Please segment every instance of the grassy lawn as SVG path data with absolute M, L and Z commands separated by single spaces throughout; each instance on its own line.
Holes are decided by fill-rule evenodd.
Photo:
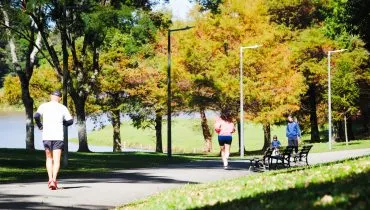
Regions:
M 165 154 L 149 153 L 69 153 L 69 167 L 61 169 L 60 176 L 62 178 L 73 176 L 74 177 L 84 177 L 112 171 L 113 170 L 133 168 L 153 167 L 163 164 L 186 162 L 191 160 L 190 158 L 180 157 L 173 157 L 172 160 L 168 160 Z M 0 149 L 0 183 L 25 181 L 30 180 L 46 180 L 47 175 L 45 167 L 45 156 L 43 151 L 30 151 L 14 149 Z
M 364 210 L 370 208 L 370 156 L 336 163 L 327 164 L 305 168 L 295 168 L 286 170 L 270 172 L 228 180 L 218 181 L 200 185 L 191 184 L 175 189 L 159 193 L 146 199 L 129 204 L 118 209 L 251 209 L 255 210 L 264 209 L 325 209 L 342 210 L 349 209 Z
M 201 132 L 200 121 L 199 119 L 193 119 L 175 118 L 172 123 L 173 127 L 172 141 L 173 152 L 181 154 L 188 153 L 203 153 L 204 144 L 203 137 Z M 154 150 L 155 148 L 155 131 L 152 129 L 137 129 L 132 126 L 128 120 L 122 123 L 121 132 L 121 138 L 125 146 L 128 147 L 140 148 Z M 245 135 L 245 144 L 246 150 L 250 152 L 260 150 L 263 146 L 263 134 L 262 125 L 249 123 L 246 123 L 244 127 Z M 113 131 L 111 126 L 107 126 L 103 129 L 88 133 L 89 145 L 112 146 L 112 133 Z M 333 143 L 333 151 L 351 149 L 366 148 L 370 148 L 370 140 L 363 141 L 352 141 L 348 147 L 343 143 Z M 285 136 L 285 126 L 272 126 L 271 131 L 271 135 L 277 135 L 283 146 L 288 144 Z M 325 152 L 329 151 L 328 143 L 317 143 L 313 148 L 313 152 Z M 165 122 L 163 124 L 163 148 L 167 149 L 167 126 Z M 218 147 L 217 136 L 213 132 L 213 153 L 210 155 L 214 155 L 218 153 Z M 238 152 L 237 133 L 233 137 L 234 141 L 231 147 L 231 152 L 234 153 Z M 209 124 L 213 125 L 213 119 L 209 119 Z M 302 138 L 305 139 L 309 139 L 308 134 Z M 70 141 L 77 143 L 77 139 L 73 139 Z

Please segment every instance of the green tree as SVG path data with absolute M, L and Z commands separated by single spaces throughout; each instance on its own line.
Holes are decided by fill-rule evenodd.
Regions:
M 6 47 L 7 43 L 4 38 L 1 38 L 5 36 L 5 32 L 3 36 L 1 31 L 0 33 L 0 87 L 1 89 L 3 86 L 3 79 L 5 75 L 9 73 L 9 67 L 6 61 L 7 59 Z
M 99 53 L 109 28 L 118 28 L 123 31 L 129 30 L 136 22 L 136 17 L 135 8 L 140 8 L 147 9 L 150 1 L 89 1 L 80 3 L 77 1 L 27 1 L 25 8 L 25 12 L 31 16 L 35 22 L 37 26 L 50 57 L 49 61 L 61 78 L 63 77 L 63 68 L 72 67 L 64 77 L 68 87 L 68 91 L 74 103 L 76 112 L 79 143 L 79 147 L 78 151 L 89 151 L 88 147 L 86 131 L 86 102 L 88 98 L 92 93 L 101 69 L 99 62 Z M 56 29 L 60 34 L 60 40 L 62 44 L 62 56 L 59 56 L 53 44 L 49 38 L 51 31 Z M 51 20 L 56 24 L 49 24 Z M 62 63 L 60 57 L 64 58 Z M 45 8 L 41 10 L 36 8 Z
M 301 98 L 302 104 L 300 113 L 298 113 L 301 117 L 300 122 L 305 125 L 305 115 L 308 114 L 309 118 L 308 120 L 311 134 L 311 142 L 320 141 L 319 130 L 319 125 L 324 123 L 326 119 L 320 119 L 318 115 L 325 117 L 327 115 L 321 115 L 319 109 L 325 102 L 323 96 L 327 86 L 327 51 L 329 50 L 336 49 L 334 42 L 325 36 L 324 30 L 317 28 L 309 28 L 299 32 L 299 33 L 291 44 L 294 55 L 294 62 L 297 70 L 303 73 L 308 88 L 306 94 Z
M 12 69 L 17 75 L 19 79 L 21 88 L 21 98 L 25 109 L 26 119 L 26 150 L 34 150 L 34 128 L 33 115 L 34 101 L 30 94 L 30 81 L 32 77 L 37 60 L 37 55 L 40 51 L 41 45 L 41 36 L 35 23 L 34 20 L 27 15 L 21 12 L 21 5 L 11 1 L 6 4 L 0 2 L 0 12 L 1 10 L 0 18 L 1 22 L 0 25 L 6 32 L 6 38 L 8 42 L 9 53 L 11 56 Z
M 270 0 L 267 1 L 269 13 L 271 16 L 271 21 L 283 25 L 287 26 L 293 30 L 310 28 L 310 27 L 323 22 L 326 17 L 326 13 L 329 9 L 328 1 L 316 0 Z
M 354 36 L 359 36 L 365 43 L 365 47 L 368 51 L 370 48 L 370 8 L 368 5 L 368 1 L 364 0 L 353 0 L 349 1 L 333 0 L 330 3 L 330 9 L 325 21 L 325 25 L 326 33 L 333 39 L 340 40 L 345 47 L 349 45 Z M 368 93 L 370 89 L 370 83 L 368 79 L 363 78 L 356 81 L 360 84 L 360 94 L 358 102 L 361 111 L 363 130 L 367 133 L 370 129 L 370 110 L 368 106 L 370 98 Z
M 124 32 L 114 29 L 109 31 L 102 50 L 102 63 L 103 63 L 102 73 L 99 79 L 99 87 L 98 94 L 101 96 L 103 109 L 109 112 L 114 131 L 114 151 L 120 151 L 120 115 L 121 111 L 128 112 L 132 119 L 136 127 L 146 127 L 146 123 L 144 123 L 144 118 L 149 118 L 154 115 L 155 119 L 148 121 L 156 123 L 155 127 L 161 126 L 157 129 L 157 142 L 161 144 L 161 135 L 162 115 L 163 111 L 162 104 L 157 104 L 157 97 L 159 92 L 163 94 L 163 74 L 160 74 L 160 69 L 155 70 L 153 65 L 146 61 L 153 59 L 154 55 L 158 29 L 168 27 L 169 20 L 165 15 L 158 12 L 143 12 L 137 14 L 137 21 L 131 29 Z M 157 151 L 162 153 L 162 146 L 158 146 Z
M 350 51 L 344 53 L 336 58 L 333 63 L 334 69 L 332 84 L 332 106 L 334 114 L 334 120 L 337 125 L 338 135 L 339 139 L 344 140 L 343 118 L 349 119 L 344 121 L 348 123 L 349 140 L 355 138 L 352 128 L 352 121 L 351 117 L 357 114 L 360 109 L 359 103 L 360 97 L 360 91 L 361 87 L 359 81 L 366 80 L 369 72 L 369 69 L 367 65 L 368 53 L 364 48 L 364 43 L 360 40 L 354 39 L 349 49 Z
M 143 78 L 145 78 L 140 86 L 138 87 L 135 95 L 138 99 L 140 101 L 138 109 L 130 114 L 130 116 L 134 122 L 134 126 L 138 128 L 148 128 L 146 127 L 154 128 L 156 139 L 156 152 L 163 152 L 162 131 L 162 127 L 163 117 L 166 113 L 167 91 L 167 76 L 166 72 L 167 68 L 167 53 L 166 49 L 167 41 L 167 37 L 161 29 L 157 34 L 157 40 L 154 49 L 155 55 L 150 58 L 141 61 L 141 66 Z M 174 88 L 172 92 L 176 94 L 176 88 Z
M 192 2 L 196 2 L 200 5 L 202 6 L 202 10 L 209 10 L 213 13 L 218 13 L 220 12 L 219 7 L 219 5 L 225 0 L 189 0 Z

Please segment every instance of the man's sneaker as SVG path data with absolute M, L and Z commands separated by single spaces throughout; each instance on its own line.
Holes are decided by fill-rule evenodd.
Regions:
M 56 186 L 53 180 L 50 180 L 48 183 L 48 188 L 51 190 L 55 190 L 56 188 Z
M 228 168 L 228 166 L 224 166 L 224 169 L 227 170 Z
M 54 181 L 55 189 L 58 189 L 58 182 L 56 180 Z

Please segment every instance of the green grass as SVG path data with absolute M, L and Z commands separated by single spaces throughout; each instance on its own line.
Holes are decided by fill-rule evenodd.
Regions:
M 199 119 L 180 119 L 178 118 L 173 120 L 172 125 L 172 141 L 173 151 L 179 153 L 195 153 L 202 152 L 204 148 L 204 142 L 201 130 Z M 121 138 L 126 147 L 132 147 L 148 149 L 155 149 L 155 130 L 149 128 L 145 129 L 137 129 L 132 126 L 129 121 L 124 121 L 121 127 Z M 245 124 L 245 145 L 248 151 L 259 150 L 263 147 L 263 133 L 262 126 L 257 124 L 253 124 Z M 112 146 L 113 144 L 112 140 L 113 130 L 111 126 L 107 126 L 103 129 L 95 131 L 88 134 L 89 144 L 100 146 Z M 272 134 L 277 134 L 284 145 L 285 139 L 285 128 L 273 126 L 272 129 Z M 164 121 L 162 130 L 163 136 L 163 148 L 167 149 L 167 125 Z M 234 134 L 234 142 L 231 148 L 232 153 L 238 151 L 237 135 L 237 134 Z M 218 149 L 217 137 L 214 132 L 212 140 L 215 151 Z M 213 126 L 214 122 L 214 118 L 209 120 L 209 125 Z M 77 143 L 77 139 L 71 139 L 71 141 Z M 211 127 L 211 131 L 213 132 L 213 127 Z
M 61 178 L 70 177 L 86 177 L 90 176 L 94 177 L 98 174 L 105 173 L 115 170 L 133 168 L 138 168 L 153 167 L 165 164 L 191 161 L 191 158 L 179 157 L 174 156 L 170 161 L 164 154 L 152 153 L 69 153 L 69 167 L 61 169 L 60 176 Z M 45 180 L 47 176 L 45 165 L 45 156 L 43 151 L 29 151 L 17 149 L 0 149 L 0 183 L 25 181 L 34 180 Z
M 198 154 L 203 152 L 204 147 L 204 143 L 199 119 L 186 119 L 174 118 L 172 125 L 172 142 L 173 152 L 180 154 L 189 153 Z M 127 147 L 142 148 L 144 149 L 155 150 L 155 131 L 152 129 L 137 129 L 132 126 L 129 121 L 124 121 L 121 127 L 121 137 L 123 144 Z M 262 125 L 258 124 L 246 123 L 244 127 L 245 137 L 245 146 L 248 154 L 253 154 L 258 151 L 263 147 L 263 134 Z M 113 146 L 112 139 L 113 131 L 111 126 L 107 126 L 103 129 L 94 131 L 88 134 L 89 145 L 108 146 Z M 363 141 L 351 141 L 349 146 L 346 146 L 345 143 L 333 143 L 333 151 L 363 148 L 370 148 L 370 140 L 365 140 Z M 283 146 L 288 144 L 285 136 L 285 126 L 271 126 L 271 135 L 277 135 Z M 329 147 L 327 143 L 314 143 L 313 152 L 329 152 Z M 213 144 L 213 153 L 210 154 L 213 156 L 219 152 L 219 148 L 217 140 L 217 135 L 213 134 L 212 142 Z M 164 121 L 163 126 L 163 148 L 167 149 L 167 125 Z M 234 140 L 231 147 L 231 153 L 237 153 L 238 151 L 237 133 L 233 137 Z M 213 125 L 214 119 L 209 119 L 209 125 Z M 302 139 L 309 139 L 309 135 L 305 135 Z M 77 139 L 71 139 L 71 141 L 77 143 Z
M 305 168 L 295 168 L 279 171 L 275 171 L 228 180 L 218 181 L 199 185 L 191 184 L 175 189 L 163 192 L 139 201 L 124 206 L 117 209 L 251 209 L 255 210 L 266 209 L 331 209 L 335 210 L 348 209 L 364 210 L 370 208 L 370 156 L 362 158 L 321 165 Z
M 355 141 L 350 141 L 347 146 L 345 142 L 337 142 L 332 144 L 332 150 L 330 151 L 335 151 L 348 150 L 355 149 L 370 148 L 370 140 L 353 140 Z M 313 153 L 326 152 L 330 152 L 328 143 L 315 143 L 313 149 L 312 147 L 312 151 Z

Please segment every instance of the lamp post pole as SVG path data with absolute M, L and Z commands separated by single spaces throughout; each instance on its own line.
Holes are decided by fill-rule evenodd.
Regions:
M 260 45 L 251 45 L 253 46 L 241 47 L 240 48 L 240 157 L 243 158 L 244 156 L 244 105 L 243 86 L 243 50 L 246 49 L 254 49 L 260 47 Z
M 172 97 L 171 88 L 171 32 L 186 30 L 193 28 L 188 26 L 187 27 L 175 29 L 169 29 L 168 32 L 168 58 L 167 77 L 167 124 L 167 156 L 170 158 L 172 155 L 172 142 L 171 121 L 171 116 L 172 112 L 171 107 L 171 95 Z
M 333 149 L 332 148 L 332 123 L 331 98 L 331 54 L 333 53 L 337 53 L 342 52 L 348 49 L 342 49 L 340 50 L 328 51 L 328 122 L 329 120 L 328 125 L 329 123 L 328 130 L 329 146 L 329 150 Z
M 67 28 L 66 19 L 66 5 L 64 5 L 63 8 L 63 19 L 64 17 L 63 25 L 63 29 L 62 34 L 63 38 L 62 42 L 63 60 L 63 82 L 62 95 L 63 105 L 67 107 L 67 98 L 68 94 L 67 89 L 68 75 L 68 54 L 66 38 L 67 34 L 66 33 Z M 63 137 L 64 145 L 63 162 L 63 166 L 66 167 L 68 166 L 68 154 L 69 150 L 68 145 L 68 128 L 67 126 L 63 126 Z

